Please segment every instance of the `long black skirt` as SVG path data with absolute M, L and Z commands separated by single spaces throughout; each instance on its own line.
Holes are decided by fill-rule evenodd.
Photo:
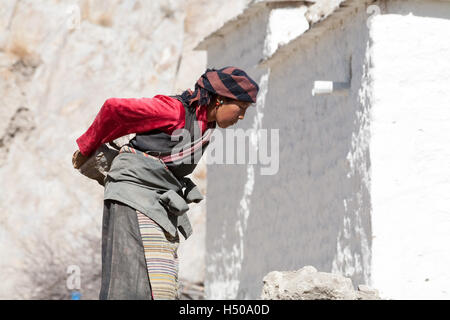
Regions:
M 140 233 L 136 210 L 120 202 L 105 199 L 104 204 L 102 234 L 102 275 L 100 295 L 99 296 L 100 300 L 152 300 L 152 291 L 146 264 L 143 242 Z

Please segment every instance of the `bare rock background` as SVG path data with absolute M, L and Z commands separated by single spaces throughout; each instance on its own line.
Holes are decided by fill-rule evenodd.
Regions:
M 81 291 L 83 299 L 97 299 L 100 285 L 101 247 L 101 226 L 103 189 L 97 182 L 84 178 L 71 167 L 71 157 L 77 146 L 75 141 L 89 126 L 105 100 L 111 97 L 127 98 L 150 97 L 156 94 L 173 94 L 192 86 L 206 67 L 206 54 L 192 50 L 196 43 L 226 20 L 239 13 L 248 1 L 244 0 L 221 1 L 125 0 L 2 0 L 0 4 L 0 254 L 0 299 L 67 299 L 69 295 L 66 284 L 68 265 L 78 265 L 81 271 Z M 180 246 L 180 277 L 185 284 L 201 288 L 204 277 L 205 200 L 189 212 L 194 229 L 194 235 Z M 206 195 L 206 166 L 202 163 L 192 175 Z
M 376 300 L 380 299 L 378 291 L 367 286 L 363 285 L 358 286 L 358 290 L 354 290 L 353 284 L 351 279 L 338 274 L 319 272 L 313 266 L 306 266 L 296 271 L 287 271 L 283 272 L 275 271 L 271 272 L 264 277 L 263 282 L 264 283 L 261 298 L 265 300 Z

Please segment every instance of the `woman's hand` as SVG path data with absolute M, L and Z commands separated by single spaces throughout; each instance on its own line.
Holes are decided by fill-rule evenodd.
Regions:
M 72 161 L 73 166 L 75 169 L 79 169 L 86 161 L 89 157 L 87 156 L 85 156 L 78 150 L 73 154 Z

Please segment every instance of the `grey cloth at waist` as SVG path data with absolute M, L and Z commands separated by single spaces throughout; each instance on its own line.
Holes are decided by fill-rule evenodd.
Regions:
M 189 208 L 188 204 L 194 202 L 200 202 L 203 197 L 195 184 L 188 178 L 177 179 L 160 159 L 145 156 L 141 153 L 120 153 L 113 161 L 111 167 L 105 180 L 105 187 L 104 200 L 116 200 L 128 205 L 138 210 L 156 222 L 166 231 L 174 237 L 178 228 L 186 240 L 192 233 L 192 227 L 187 215 Z

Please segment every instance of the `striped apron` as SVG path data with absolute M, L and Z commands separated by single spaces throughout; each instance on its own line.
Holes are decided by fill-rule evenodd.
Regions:
M 177 251 L 179 244 L 179 240 L 178 231 L 176 236 L 172 237 L 169 233 L 165 232 L 157 223 L 136 209 L 139 227 L 145 255 L 148 275 L 150 283 L 153 300 L 172 299 L 178 299 L 178 260 Z

